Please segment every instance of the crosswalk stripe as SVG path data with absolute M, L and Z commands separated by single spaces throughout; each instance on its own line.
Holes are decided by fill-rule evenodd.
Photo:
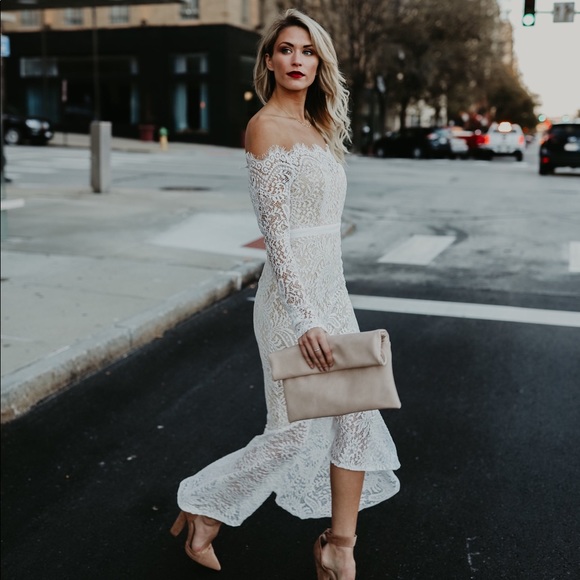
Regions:
M 569 272 L 574 273 L 580 273 L 580 241 L 570 241 L 569 244 Z
M 46 175 L 53 174 L 57 173 L 57 170 L 51 167 L 43 167 L 39 166 L 25 165 L 15 163 L 10 165 L 10 170 L 18 173 L 27 174 L 39 174 Z
M 539 309 L 496 305 L 425 300 L 374 296 L 350 295 L 351 300 L 355 309 L 362 310 L 377 311 L 436 316 L 499 321 L 548 325 L 580 328 L 580 312 Z
M 265 259 L 265 250 L 258 247 L 247 247 L 248 242 L 256 241 L 261 235 L 253 213 L 248 211 L 246 212 L 229 212 L 225 213 L 211 212 L 201 212 L 189 217 L 162 233 L 155 236 L 149 242 L 153 244 L 168 247 L 173 247 L 222 254 Z
M 381 257 L 378 261 L 380 263 L 405 264 L 416 265 L 427 265 L 432 261 L 451 244 L 455 241 L 455 236 L 413 235 L 401 244 L 393 248 Z

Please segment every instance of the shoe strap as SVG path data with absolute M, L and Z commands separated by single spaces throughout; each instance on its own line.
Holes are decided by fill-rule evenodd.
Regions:
M 343 536 L 339 536 L 332 533 L 331 529 L 327 529 L 324 533 L 324 535 L 326 542 L 334 545 L 340 547 L 350 548 L 354 548 L 357 539 L 356 535 L 352 537 Z
M 221 526 L 221 522 L 212 518 L 202 515 L 198 516 L 201 518 L 204 524 L 205 525 L 209 527 Z

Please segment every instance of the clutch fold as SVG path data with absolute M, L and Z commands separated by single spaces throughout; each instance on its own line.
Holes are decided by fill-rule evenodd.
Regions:
M 389 336 L 385 329 L 378 330 L 339 335 L 330 335 L 328 338 L 335 362 L 330 371 L 324 372 L 309 367 L 297 345 L 274 352 L 269 355 L 273 379 L 283 381 L 289 421 L 329 416 L 335 416 L 362 411 L 401 407 L 394 379 Z

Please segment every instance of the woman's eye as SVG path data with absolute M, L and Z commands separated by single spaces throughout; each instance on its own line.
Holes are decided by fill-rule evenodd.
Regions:
M 304 53 L 305 55 L 310 56 L 314 54 L 315 53 L 311 50 L 305 50 Z
M 284 48 L 282 48 L 281 51 L 283 54 L 289 54 L 291 51 L 291 49 L 286 47 Z

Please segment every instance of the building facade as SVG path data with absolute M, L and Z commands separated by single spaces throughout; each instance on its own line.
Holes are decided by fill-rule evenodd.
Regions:
M 248 120 L 260 107 L 252 87 L 252 74 L 261 21 L 260 0 L 186 0 L 176 4 L 120 5 L 92 8 L 67 8 L 47 10 L 25 10 L 14 13 L 13 22 L 3 23 L 3 33 L 11 39 L 11 57 L 5 60 L 5 102 L 25 113 L 48 117 L 60 131 L 86 132 L 92 119 L 112 121 L 113 135 L 151 139 L 163 127 L 168 130 L 170 139 L 235 146 L 243 145 L 243 131 Z

